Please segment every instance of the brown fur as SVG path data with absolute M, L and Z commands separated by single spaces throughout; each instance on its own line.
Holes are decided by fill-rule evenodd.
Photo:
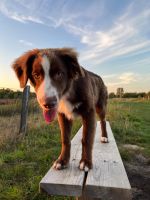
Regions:
M 106 124 L 105 117 L 106 113 L 107 97 L 107 90 L 101 78 L 97 75 L 84 69 L 84 68 L 79 65 L 77 58 L 77 53 L 73 49 L 67 48 L 63 48 L 61 49 L 37 49 L 30 51 L 26 53 L 20 57 L 14 62 L 13 67 L 20 82 L 20 87 L 25 87 L 28 79 L 34 87 L 36 92 L 37 92 L 39 86 L 44 78 L 44 75 L 41 66 L 41 60 L 43 55 L 46 55 L 50 61 L 51 65 L 50 70 L 50 77 L 52 81 L 52 85 L 57 88 L 58 94 L 60 99 L 67 94 L 67 101 L 72 105 L 74 105 L 73 114 L 81 116 L 83 124 L 82 149 L 81 159 L 80 163 L 84 163 L 84 167 L 92 168 L 92 150 L 94 138 L 96 124 L 96 120 L 95 116 L 97 112 L 101 122 L 102 137 L 107 138 Z M 62 148 L 61 153 L 58 159 L 55 163 L 55 167 L 59 163 L 62 167 L 56 169 L 62 169 L 68 164 L 70 156 L 70 138 L 72 123 L 72 119 L 67 118 L 64 113 L 58 113 L 58 117 L 59 125 L 61 130 L 61 134 Z M 37 80 L 37 73 L 40 76 Z M 109 142 L 104 140 L 103 140 L 100 142 Z M 62 74 L 57 73 L 60 71 Z

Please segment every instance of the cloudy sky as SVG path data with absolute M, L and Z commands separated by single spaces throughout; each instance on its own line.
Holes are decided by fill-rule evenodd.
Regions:
M 109 90 L 109 92 L 114 91 L 119 87 L 123 87 L 125 91 L 150 91 L 150 0 L 144 0 L 78 0 L 0 0 L 0 87 L 7 87 L 19 89 L 19 84 L 11 68 L 11 64 L 15 58 L 19 56 L 24 52 L 30 49 L 37 48 L 68 47 L 74 47 L 79 53 L 79 60 L 82 66 L 100 75 L 104 80 Z

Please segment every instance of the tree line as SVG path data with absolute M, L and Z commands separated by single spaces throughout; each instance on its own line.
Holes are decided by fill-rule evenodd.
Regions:
M 6 88 L 2 88 L 1 90 L 0 88 L 0 99 L 16 99 L 20 98 L 21 100 L 22 96 L 22 92 L 18 90 L 16 91 L 13 90 L 8 88 L 4 89 Z M 30 97 L 35 97 L 36 96 L 35 93 L 31 92 L 30 93 Z
M 146 93 L 147 92 L 125 92 L 121 89 L 123 88 L 118 88 L 116 93 L 113 92 L 109 93 L 109 98 L 146 98 L 150 99 L 150 91 Z M 18 90 L 16 91 L 13 90 L 8 88 L 4 88 L 0 89 L 0 99 L 11 99 L 22 98 L 22 92 Z M 35 93 L 31 92 L 30 93 L 30 97 L 34 97 L 36 96 Z
M 109 98 L 146 98 L 150 99 L 150 90 L 149 92 L 145 93 L 147 92 L 138 92 L 140 93 L 136 92 L 126 92 L 122 94 L 121 95 L 116 93 L 116 94 L 113 92 L 109 93 Z

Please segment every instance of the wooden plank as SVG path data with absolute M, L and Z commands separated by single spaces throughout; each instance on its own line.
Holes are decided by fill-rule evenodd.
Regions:
M 81 196 L 82 194 L 82 190 L 84 179 L 84 172 L 79 170 L 78 165 L 79 165 L 79 161 L 80 159 L 76 156 L 80 154 L 81 157 L 81 143 L 82 127 L 78 132 L 73 140 L 72 139 L 71 146 L 71 156 L 69 168 L 61 170 L 56 170 L 52 168 L 51 168 L 41 181 L 40 184 L 40 190 L 44 190 L 46 192 L 50 195 L 55 195 L 74 196 Z
M 30 86 L 26 86 L 23 91 L 22 102 L 21 115 L 20 124 L 19 133 L 24 133 L 24 134 L 26 133 L 27 123 L 28 107 L 29 96 L 30 90 Z
M 93 165 L 94 163 L 93 169 L 88 172 L 87 179 L 85 179 L 85 172 L 78 170 L 79 161 L 81 157 L 81 152 L 82 148 L 81 144 L 82 132 L 82 127 L 78 132 L 72 140 L 71 145 L 72 146 L 71 151 L 71 155 L 70 164 L 69 168 L 62 170 L 58 171 L 51 168 L 45 176 L 40 183 L 40 189 L 45 191 L 50 195 L 56 195 L 73 196 L 80 197 L 76 199 L 90 200 L 97 199 L 101 199 L 120 200 L 120 196 L 122 200 L 127 200 L 131 199 L 131 195 L 130 190 L 131 188 L 123 165 L 117 146 L 110 127 L 109 123 L 107 121 L 107 128 L 109 139 L 109 144 L 104 144 L 100 143 L 100 125 L 97 121 L 97 126 L 94 145 L 93 154 Z M 85 180 L 86 182 L 85 186 L 84 186 Z
M 88 172 L 88 175 L 86 180 L 86 184 L 85 184 L 83 196 L 90 198 L 96 198 L 114 200 L 126 200 L 131 199 L 131 187 L 122 161 L 119 152 L 113 135 L 109 124 L 107 121 L 107 129 L 108 133 L 109 143 L 105 144 L 104 143 L 100 143 L 100 125 L 98 121 L 96 132 L 94 145 L 93 154 L 93 162 L 94 164 L 93 169 Z M 87 198 L 82 198 L 85 199 Z

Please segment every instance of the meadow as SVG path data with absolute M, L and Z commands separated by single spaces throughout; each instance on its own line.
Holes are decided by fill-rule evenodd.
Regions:
M 48 170 L 59 154 L 61 145 L 59 129 L 57 121 L 54 121 L 51 125 L 47 125 L 44 121 L 41 110 L 39 108 L 35 99 L 31 99 L 29 104 L 28 125 L 26 136 L 18 135 L 21 104 L 21 100 L 17 100 L 14 102 L 10 102 L 6 104 L 0 104 L 0 199 L 5 200 L 38 200 L 61 199 L 71 199 L 66 197 L 49 197 L 45 194 L 40 194 L 38 186 L 41 179 Z M 150 178 L 147 174 L 150 167 L 150 101 L 142 99 L 111 99 L 108 103 L 107 119 L 110 123 L 114 134 L 123 160 L 129 176 L 129 179 L 133 188 L 134 197 L 133 199 L 139 200 L 149 199 L 150 195 L 148 185 L 145 189 L 142 184 L 147 185 L 150 180 Z M 81 126 L 81 122 L 79 119 L 74 122 L 72 133 L 72 137 Z M 143 177 L 140 173 L 139 181 L 137 181 L 137 176 L 138 175 L 134 171 L 145 170 Z M 142 162 L 143 168 L 140 168 Z M 134 176 L 136 178 L 135 182 Z

